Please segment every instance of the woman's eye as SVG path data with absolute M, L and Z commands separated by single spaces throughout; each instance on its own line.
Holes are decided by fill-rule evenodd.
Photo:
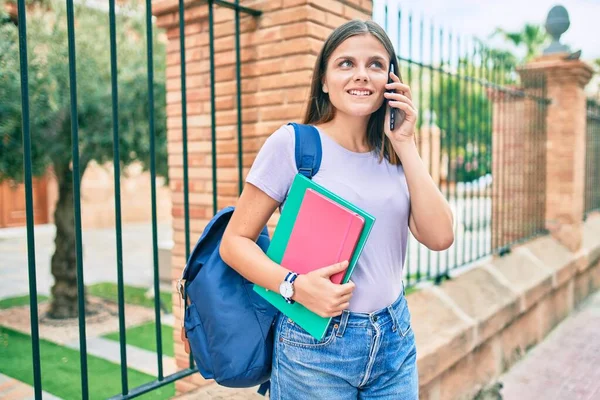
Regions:
M 352 66 L 352 61 L 348 60 L 343 60 L 339 65 L 339 66 L 344 67 L 348 67 Z M 377 61 L 373 61 L 371 64 L 378 68 L 383 68 L 383 64 L 381 62 Z

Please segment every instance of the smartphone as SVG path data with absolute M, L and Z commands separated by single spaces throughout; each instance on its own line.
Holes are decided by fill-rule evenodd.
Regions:
M 390 106 L 390 131 L 393 131 L 396 123 L 400 124 L 403 122 L 405 115 L 404 110 L 396 109 Z M 389 71 L 398 76 L 402 83 L 402 79 L 399 74 L 395 72 L 394 65 L 391 61 Z M 388 84 L 393 82 L 388 72 Z M 393 90 L 388 90 L 388 92 L 396 92 Z
M 394 131 L 395 121 L 395 110 L 393 107 L 389 106 L 390 110 L 390 131 Z M 391 78 L 390 73 L 395 73 L 394 70 L 394 65 L 391 61 L 388 76 L 388 83 L 392 83 L 393 81 Z M 394 90 L 388 90 L 388 92 L 394 92 Z M 389 99 L 388 102 L 389 104 Z

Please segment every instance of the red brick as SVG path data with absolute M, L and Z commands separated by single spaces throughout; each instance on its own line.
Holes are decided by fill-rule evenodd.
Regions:
M 308 70 L 302 70 L 300 71 L 295 71 L 282 74 L 275 77 L 268 76 L 259 78 L 259 90 L 265 90 L 278 88 L 292 88 L 297 86 L 301 86 L 305 87 L 310 85 L 312 75 L 312 71 Z
M 299 114 L 299 110 L 302 108 L 302 104 L 285 104 L 287 105 L 275 106 L 261 109 L 259 117 L 261 121 L 270 121 L 274 120 L 279 121 L 282 119 L 292 119 L 297 118 Z
M 339 16 L 343 15 L 344 6 L 342 2 L 333 0 L 308 0 L 308 3 L 313 7 L 323 12 L 328 13 L 335 14 Z

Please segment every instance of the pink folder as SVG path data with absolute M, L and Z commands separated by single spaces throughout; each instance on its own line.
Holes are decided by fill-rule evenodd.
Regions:
M 363 217 L 328 198 L 311 189 L 307 189 L 300 208 L 282 260 L 281 265 L 299 274 L 303 274 L 346 260 L 350 261 L 362 231 L 365 222 Z M 346 272 L 345 270 L 331 276 L 331 282 L 340 284 Z

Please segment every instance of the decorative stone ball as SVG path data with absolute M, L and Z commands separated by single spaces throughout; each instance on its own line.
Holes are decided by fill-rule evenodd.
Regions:
M 545 27 L 547 31 L 552 37 L 556 39 L 560 37 L 563 33 L 567 31 L 570 25 L 569 15 L 565 7 L 558 5 L 552 8 L 549 12 L 546 21 Z

